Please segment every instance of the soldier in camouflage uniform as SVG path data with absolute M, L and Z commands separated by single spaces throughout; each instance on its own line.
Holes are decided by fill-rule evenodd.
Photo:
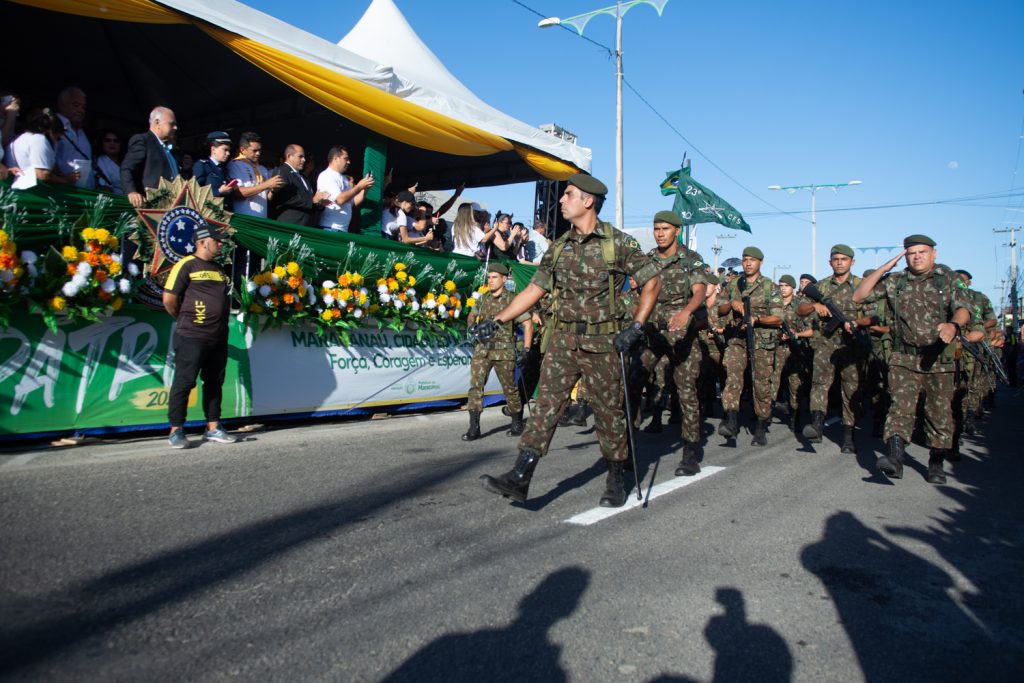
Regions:
M 982 398 L 990 391 L 994 390 L 996 381 L 994 371 L 986 364 L 977 362 L 968 354 L 969 362 L 973 367 L 968 376 L 968 386 L 964 401 L 962 417 L 963 421 L 963 432 L 972 436 L 976 430 L 975 422 L 981 407 Z M 965 270 L 957 270 L 958 275 L 971 301 L 971 330 L 980 330 L 985 333 L 977 337 L 978 343 L 991 343 L 999 338 L 998 323 L 994 309 L 989 298 L 980 291 L 971 289 L 972 279 L 971 274 Z M 972 337 L 969 341 L 976 341 Z
M 515 320 L 524 327 L 524 348 L 517 359 L 515 325 L 506 326 L 490 341 L 477 343 L 471 363 L 470 384 L 467 405 L 470 421 L 470 428 L 461 438 L 465 441 L 472 441 L 480 438 L 480 417 L 483 406 L 484 388 L 491 369 L 495 370 L 505 396 L 512 422 L 508 435 L 519 436 L 523 430 L 523 410 L 519 389 L 515 380 L 515 367 L 529 352 L 532 341 L 532 323 L 529 313 L 524 313 Z M 488 292 L 480 294 L 468 320 L 470 326 L 494 316 L 510 303 L 514 297 L 505 285 L 509 275 L 508 267 L 500 263 L 489 263 L 487 277 Z
M 723 326 L 719 316 L 717 304 L 719 277 L 709 272 L 706 276 L 707 281 L 705 305 L 708 317 L 708 328 L 699 333 L 703 362 L 699 381 L 702 418 L 714 417 L 714 405 L 717 398 L 717 385 L 724 386 L 725 381 L 722 365 L 722 353 L 725 347 Z
M 771 394 L 773 398 L 777 397 L 785 381 L 788 391 L 789 427 L 795 433 L 799 422 L 800 402 L 809 383 L 810 352 L 806 341 L 812 336 L 812 331 L 806 324 L 805 319 L 797 314 L 798 302 L 795 296 L 796 280 L 790 275 L 783 275 L 780 279 L 778 285 L 782 298 L 782 318 L 795 337 L 791 340 L 782 332 L 781 343 L 775 348 L 775 366 Z
M 892 314 L 893 351 L 890 359 L 889 380 L 891 403 L 885 426 L 885 435 L 890 452 L 878 460 L 879 471 L 891 479 L 902 478 L 904 450 L 913 433 L 919 396 L 924 395 L 924 430 L 929 452 L 928 482 L 938 484 L 946 483 L 943 461 L 953 444 L 952 400 L 954 391 L 955 347 L 951 344 L 970 317 L 969 300 L 955 284 L 955 275 L 943 266 L 936 264 L 935 241 L 924 235 L 911 235 L 904 240 L 904 251 L 863 280 L 854 292 L 853 299 L 855 303 L 869 303 L 884 297 Z M 885 280 L 882 287 L 876 288 L 883 276 L 906 255 L 907 268 Z
M 889 404 L 889 397 L 887 385 L 888 365 L 892 347 L 892 338 L 889 323 L 890 316 L 885 300 L 880 298 L 873 304 L 863 306 L 863 313 L 870 318 L 872 323 L 867 329 L 870 335 L 871 353 L 867 359 L 863 386 L 866 400 L 870 404 L 872 413 L 872 437 L 883 438 L 885 420 Z M 866 278 L 876 270 L 872 268 L 865 271 L 861 277 Z
M 744 382 L 744 372 L 748 362 L 747 336 L 744 321 L 744 299 L 749 298 L 755 348 L 753 352 L 752 391 L 754 410 L 757 421 L 751 445 L 767 445 L 766 434 L 771 415 L 771 391 L 775 349 L 778 343 L 778 329 L 782 321 L 782 306 L 781 293 L 771 281 L 759 272 L 765 255 L 758 247 L 747 247 L 742 254 L 743 274 L 730 283 L 726 299 L 719 307 L 719 316 L 732 316 L 727 333 L 728 341 L 723 361 L 726 372 L 726 384 L 722 393 L 722 403 L 727 415 L 719 427 L 719 434 L 726 438 L 735 438 L 739 432 L 738 415 Z M 744 290 L 740 290 L 740 282 L 744 283 Z
M 857 322 L 861 317 L 861 306 L 853 302 L 852 294 L 862 280 L 850 272 L 854 259 L 854 249 L 844 244 L 832 246 L 830 259 L 833 274 L 820 280 L 816 286 L 822 297 L 834 303 L 849 322 L 845 329 L 836 329 L 830 336 L 823 333 L 813 336 L 815 349 L 810 392 L 810 423 L 804 427 L 803 434 L 812 444 L 821 442 L 830 389 L 838 373 L 841 383 L 843 438 L 841 453 L 855 453 L 854 430 L 861 404 L 862 364 L 865 360 L 863 351 L 857 345 L 854 338 Z M 803 316 L 815 313 L 823 320 L 831 317 L 829 310 L 823 303 L 816 303 L 805 297 L 798 306 L 798 313 Z
M 552 315 L 548 329 L 551 337 L 543 342 L 545 352 L 535 407 L 519 443 L 519 454 L 513 469 L 501 475 L 480 477 L 485 489 L 524 502 L 537 463 L 546 452 L 572 387 L 583 376 L 589 388 L 601 387 L 590 397 L 602 454 L 607 462 L 606 488 L 599 505 L 618 508 L 626 501 L 623 474 L 627 453 L 626 416 L 623 407 L 624 391 L 619 353 L 627 353 L 642 338 L 642 329 L 656 301 L 660 287 L 659 268 L 640 249 L 635 240 L 597 217 L 608 188 L 589 175 L 572 175 L 560 200 L 562 215 L 574 226 L 556 241 L 542 259 L 530 284 L 502 311 L 477 327 L 478 338 L 488 339 L 501 326 L 523 314 L 547 292 L 552 292 Z M 626 278 L 632 276 L 642 289 L 633 320 L 628 320 L 620 297 Z
M 638 375 L 633 386 L 640 389 L 652 373 L 660 372 L 665 362 L 673 378 L 683 419 L 681 433 L 683 444 L 682 460 L 674 473 L 678 476 L 693 476 L 701 471 L 697 459 L 697 446 L 700 439 L 700 415 L 697 386 L 702 357 L 698 340 L 699 328 L 705 325 L 704 305 L 706 281 L 704 265 L 698 254 L 679 244 L 678 240 L 682 219 L 678 214 L 667 210 L 657 212 L 652 223 L 656 247 L 648 255 L 659 265 L 662 284 L 655 308 L 646 327 L 648 346 L 641 355 Z M 663 391 L 667 392 L 667 381 L 662 379 Z M 661 406 L 656 408 L 659 425 Z

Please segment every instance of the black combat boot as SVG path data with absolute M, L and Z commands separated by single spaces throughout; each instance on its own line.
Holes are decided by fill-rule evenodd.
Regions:
M 574 408 L 570 410 L 566 410 L 559 423 L 562 426 L 586 426 L 587 422 L 588 408 L 588 402 L 585 400 L 581 400 L 576 403 Z
M 469 411 L 470 425 L 469 430 L 460 438 L 464 441 L 472 441 L 477 439 L 481 436 L 480 425 L 480 419 L 481 411 Z
M 767 444 L 766 434 L 768 428 L 769 420 L 765 419 L 757 419 L 755 430 L 751 443 L 751 445 L 758 446 L 766 446 Z
M 521 409 L 511 414 L 512 421 L 510 429 L 505 433 L 509 436 L 519 436 L 522 434 L 524 427 L 523 414 L 523 410 Z
M 663 429 L 662 416 L 662 408 L 659 406 L 655 406 L 651 420 L 647 426 L 642 430 L 646 433 L 662 433 Z
M 878 459 L 877 466 L 880 472 L 890 479 L 901 479 L 903 475 L 904 444 L 902 438 L 897 435 L 892 435 L 888 441 L 889 449 L 889 454 Z
M 810 443 L 821 443 L 824 425 L 825 416 L 823 411 L 811 411 L 811 422 L 805 426 L 802 432 L 803 436 L 808 439 Z
M 512 470 L 496 477 L 488 475 L 481 475 L 480 480 L 485 489 L 491 492 L 499 494 L 519 502 L 523 502 L 527 499 L 528 488 L 540 456 L 535 452 L 529 449 L 520 449 L 518 457 Z
M 678 400 L 672 399 L 670 402 L 670 414 L 668 424 L 682 424 L 682 412 Z
M 602 507 L 620 507 L 626 503 L 626 494 L 624 486 L 624 462 L 620 461 L 613 461 L 609 460 L 607 463 L 608 471 L 606 481 L 606 489 L 600 500 L 599 505 Z
M 877 438 L 882 438 L 884 435 L 885 414 L 877 415 L 873 415 L 872 437 Z
M 844 426 L 844 431 L 843 440 L 841 448 L 841 452 L 845 454 L 856 454 L 856 448 L 854 438 L 854 426 Z
M 681 461 L 675 471 L 675 476 L 691 476 L 695 475 L 701 471 L 697 458 L 697 446 L 694 442 L 684 441 Z
M 723 437 L 729 439 L 735 438 L 739 431 L 738 420 L 738 411 L 726 411 L 725 417 L 720 424 L 718 430 L 718 434 Z
M 927 480 L 930 483 L 939 485 L 946 484 L 947 480 L 944 471 L 943 463 L 949 450 L 945 449 L 931 449 L 929 453 L 929 458 Z

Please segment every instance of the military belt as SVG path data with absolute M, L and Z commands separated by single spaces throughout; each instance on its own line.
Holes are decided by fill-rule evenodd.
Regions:
M 617 321 L 609 321 L 598 323 L 591 323 L 575 321 L 570 321 L 554 320 L 553 325 L 554 329 L 579 335 L 604 335 L 616 333 L 620 331 L 621 323 Z

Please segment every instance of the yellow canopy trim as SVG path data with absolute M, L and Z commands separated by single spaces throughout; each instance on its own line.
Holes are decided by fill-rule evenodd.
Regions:
M 549 180 L 566 180 L 570 176 L 582 170 L 568 162 L 561 160 L 539 151 L 519 144 L 513 143 L 514 150 L 536 171 Z

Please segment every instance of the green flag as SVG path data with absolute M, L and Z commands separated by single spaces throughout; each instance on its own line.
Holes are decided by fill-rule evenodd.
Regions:
M 729 228 L 751 232 L 750 226 L 736 209 L 692 178 L 688 166 L 669 173 L 660 186 L 662 195 L 675 195 L 673 208 L 683 219 L 683 224 L 688 225 L 713 222 L 721 224 Z

